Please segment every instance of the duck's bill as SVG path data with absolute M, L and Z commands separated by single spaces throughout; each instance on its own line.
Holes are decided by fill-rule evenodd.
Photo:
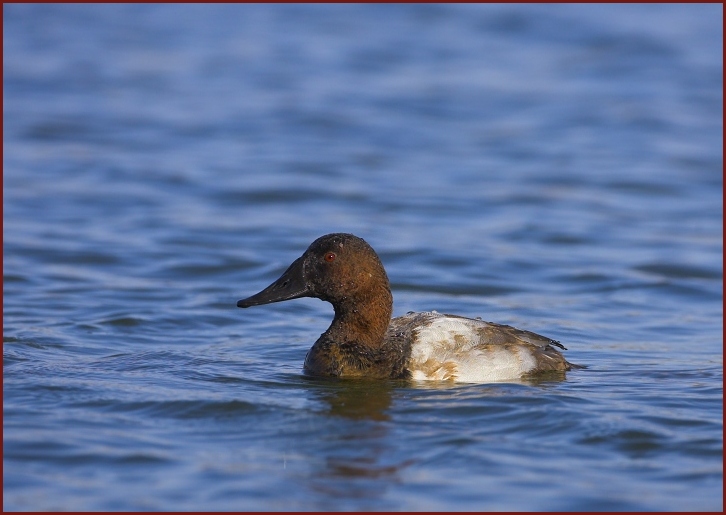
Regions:
M 282 276 L 266 288 L 253 296 L 238 301 L 236 306 L 243 308 L 294 299 L 309 296 L 309 289 L 304 278 L 302 266 L 304 261 L 300 258 L 294 262 L 290 266 L 282 275 Z

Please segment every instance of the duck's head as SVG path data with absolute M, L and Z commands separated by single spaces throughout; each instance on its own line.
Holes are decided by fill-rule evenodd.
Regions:
M 354 309 L 369 302 L 391 302 L 389 283 L 384 267 L 374 250 L 362 239 L 351 234 L 335 233 L 323 236 L 314 241 L 303 254 L 291 264 L 281 277 L 266 288 L 253 296 L 238 301 L 236 306 L 243 308 L 305 297 L 312 297 L 327 301 L 334 305 L 337 313 L 339 308 Z

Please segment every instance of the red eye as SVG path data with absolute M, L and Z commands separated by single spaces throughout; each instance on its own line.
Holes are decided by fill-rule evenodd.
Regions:
M 324 255 L 324 260 L 327 262 L 331 262 L 335 260 L 336 256 L 336 254 L 332 252 L 329 252 Z

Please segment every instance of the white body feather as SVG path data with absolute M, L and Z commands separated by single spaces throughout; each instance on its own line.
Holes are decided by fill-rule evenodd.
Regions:
M 414 380 L 451 380 L 459 382 L 490 382 L 515 380 L 534 370 L 537 364 L 534 354 L 535 346 L 523 345 L 494 345 L 482 340 L 482 329 L 490 328 L 490 324 L 481 320 L 445 315 L 433 311 L 424 314 L 431 315 L 427 322 L 418 326 L 415 330 L 409 366 Z

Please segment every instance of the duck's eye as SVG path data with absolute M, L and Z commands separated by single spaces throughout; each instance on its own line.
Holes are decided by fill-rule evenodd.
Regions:
M 324 260 L 327 262 L 331 262 L 335 260 L 336 256 L 336 254 L 332 252 L 327 252 L 324 256 Z

